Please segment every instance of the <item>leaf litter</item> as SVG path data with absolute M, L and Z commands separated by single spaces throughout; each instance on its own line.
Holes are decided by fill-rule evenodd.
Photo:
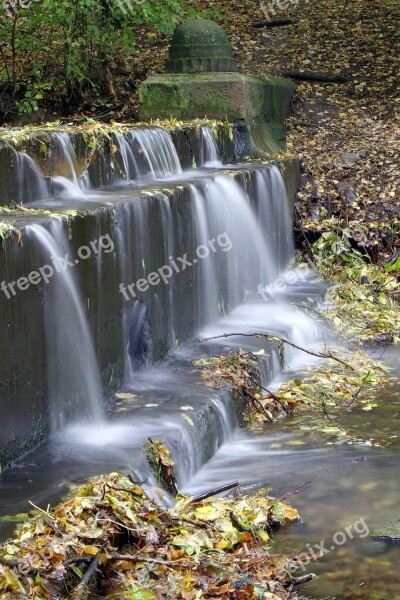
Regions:
M 290 574 L 286 569 L 289 559 L 271 552 L 271 531 L 281 524 L 298 520 L 298 511 L 285 503 L 268 496 L 268 490 L 261 490 L 251 496 L 244 496 L 237 487 L 233 495 L 200 499 L 178 495 L 174 509 L 156 505 L 133 479 L 116 473 L 95 477 L 64 502 L 53 508 L 34 511 L 33 516 L 19 528 L 16 538 L 0 545 L 0 587 L 2 599 L 21 598 L 47 599 L 52 598 L 133 598 L 137 600 L 181 599 L 192 600 L 203 598 L 249 600 L 261 598 L 266 600 L 293 599 L 299 597 L 292 591 Z

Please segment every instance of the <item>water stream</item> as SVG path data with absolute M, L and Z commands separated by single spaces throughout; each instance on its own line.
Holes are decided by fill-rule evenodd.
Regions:
M 126 357 L 124 388 L 115 394 L 106 415 L 103 405 L 93 332 L 89 328 L 77 271 L 60 268 L 44 292 L 48 370 L 48 396 L 52 429 L 50 440 L 0 475 L 0 537 L 10 536 L 18 514 L 29 510 L 28 500 L 41 504 L 58 502 L 69 486 L 95 474 L 119 470 L 148 481 L 149 490 L 155 483 L 141 449 L 148 436 L 164 440 L 173 452 L 179 489 L 195 493 L 237 478 L 247 492 L 267 484 L 279 496 L 310 480 L 291 500 L 300 510 L 304 521 L 277 535 L 274 548 L 294 554 L 363 518 L 369 526 L 398 518 L 394 511 L 399 498 L 397 426 L 400 388 L 393 388 L 391 398 L 381 398 L 379 412 L 366 414 L 356 409 L 345 413 L 346 423 L 370 433 L 363 445 L 351 445 L 320 433 L 311 425 L 320 415 L 297 415 L 256 432 L 240 430 L 229 393 L 206 386 L 191 361 L 235 350 L 239 345 L 259 354 L 263 384 L 275 385 L 283 373 L 288 376 L 314 363 L 316 359 L 286 345 L 284 367 L 277 343 L 252 337 L 244 341 L 240 336 L 203 342 L 177 340 L 176 331 L 182 318 L 190 315 L 196 324 L 196 337 L 203 339 L 227 333 L 275 333 L 307 348 L 319 348 L 331 335 L 295 304 L 304 298 L 323 304 L 326 286 L 316 282 L 310 274 L 304 274 L 262 300 L 258 288 L 271 284 L 288 269 L 293 250 L 289 205 L 280 173 L 276 167 L 258 167 L 251 189 L 242 187 L 233 177 L 217 171 L 222 166 L 211 130 L 202 127 L 202 171 L 183 173 L 171 138 L 160 128 L 147 128 L 116 139 L 118 168 L 114 165 L 109 180 L 115 188 L 92 190 L 89 173 L 79 178 L 73 148 L 61 133 L 57 140 L 71 173 L 52 180 L 56 193 L 72 206 L 76 197 L 85 202 L 115 203 L 114 245 L 119 251 L 112 266 L 124 283 L 133 282 L 167 264 L 171 271 L 168 282 L 128 302 L 116 291 L 115 296 L 125 333 L 120 354 Z M 310 565 L 321 577 L 304 590 L 317 597 L 388 599 L 395 598 L 396 562 L 400 554 L 398 547 L 389 547 L 358 534 Z M 26 233 L 39 249 L 44 264 L 71 253 L 64 223 L 54 221 L 51 226 L 31 225 Z M 147 184 L 174 179 L 189 185 L 184 218 L 166 191 L 154 191 L 132 202 L 132 190 Z M 163 326 L 172 352 L 161 363 L 151 366 L 152 333 Z M 184 252 L 194 269 L 193 284 L 170 265 Z M 390 447 L 374 444 L 380 429 L 393 440 Z M 148 240 L 146 233 L 155 221 L 158 225 L 158 240 Z M 103 284 L 101 277 L 102 253 L 97 257 L 98 294 Z M 39 190 L 42 205 L 48 206 L 48 187 Z M 388 358 L 399 372 L 398 355 Z M 170 502 L 167 496 L 154 495 L 157 501 Z M 24 158 L 24 168 L 34 169 L 30 161 Z M 36 172 L 33 182 L 46 183 Z

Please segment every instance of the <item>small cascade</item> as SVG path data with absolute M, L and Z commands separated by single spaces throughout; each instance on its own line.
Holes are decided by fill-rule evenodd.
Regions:
M 255 198 L 257 206 L 258 220 L 261 227 L 272 248 L 275 262 L 279 271 L 284 269 L 293 255 L 294 251 L 292 224 L 289 207 L 289 203 L 284 182 L 281 174 L 279 170 L 275 165 L 269 168 L 256 171 L 256 189 Z
M 194 217 L 203 229 L 203 233 L 208 241 L 221 239 L 225 240 L 226 245 L 222 253 L 215 254 L 221 259 L 218 271 L 218 279 L 217 286 L 219 299 L 223 298 L 223 312 L 230 310 L 243 302 L 250 296 L 255 293 L 259 285 L 265 285 L 273 280 L 278 272 L 274 250 L 263 230 L 260 226 L 244 191 L 233 178 L 223 175 L 218 175 L 199 184 L 199 190 L 204 208 L 200 210 L 200 214 Z M 205 278 L 202 284 L 214 300 L 209 297 L 205 303 L 209 304 L 215 301 L 215 293 Z M 285 234 L 279 230 L 278 235 Z M 205 273 L 206 277 L 211 273 Z
M 74 198 L 81 198 L 85 196 L 85 190 L 88 185 L 88 178 L 83 175 L 79 175 L 79 168 L 76 153 L 70 137 L 67 132 L 58 132 L 52 134 L 52 141 L 53 145 L 52 154 L 57 164 L 61 165 L 62 174 L 56 176 L 52 178 L 53 187 L 55 194 L 65 198 L 73 199 Z
M 178 155 L 170 135 L 163 128 L 145 128 L 132 130 L 129 135 L 129 140 L 133 153 L 142 159 L 142 167 L 138 176 L 139 178 L 164 179 L 182 173 L 182 169 Z
M 45 178 L 32 158 L 25 153 L 20 152 L 16 152 L 16 163 L 18 182 L 17 181 L 18 191 L 18 195 L 17 199 L 19 204 L 24 205 L 39 198 L 44 199 L 48 198 L 51 194 L 50 189 L 49 180 Z
M 116 176 L 117 180 L 115 183 L 118 183 L 118 181 L 127 182 L 134 180 L 139 172 L 138 162 L 133 149 L 132 137 L 130 134 L 126 135 L 118 133 L 115 135 L 116 145 L 117 145 L 120 157 L 119 172 Z
M 48 393 L 52 431 L 57 431 L 69 423 L 80 420 L 100 421 L 102 417 L 101 400 L 102 396 L 99 373 L 93 344 L 79 289 L 72 266 L 66 268 L 63 262 L 64 257 L 71 258 L 66 232 L 61 221 L 53 221 L 48 229 L 40 224 L 27 227 L 27 233 L 36 239 L 42 251 L 43 257 L 43 271 L 48 273 L 48 282 L 45 289 L 45 315 L 46 329 Z
M 202 126 L 200 129 L 200 134 L 201 142 L 200 161 L 201 161 L 199 166 L 211 168 L 217 168 L 222 166 L 222 162 L 220 153 L 214 136 L 210 127 L 206 126 Z

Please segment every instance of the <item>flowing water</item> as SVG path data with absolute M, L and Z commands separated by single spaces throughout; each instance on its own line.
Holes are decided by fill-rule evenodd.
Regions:
M 102 394 L 95 352 L 78 286 L 72 268 L 65 267 L 60 258 L 69 254 L 67 234 L 62 221 L 53 221 L 49 230 L 39 224 L 27 227 L 27 233 L 35 238 L 43 254 L 44 264 L 48 264 L 49 270 L 55 270 L 56 274 L 53 280 L 48 280 L 45 298 L 46 341 L 48 361 L 47 369 L 48 381 L 47 395 L 50 406 L 51 424 L 53 431 L 59 431 L 69 422 L 79 420 L 100 420 L 102 413 L 101 404 Z
M 207 126 L 202 126 L 200 130 L 201 132 L 201 145 L 200 166 L 204 167 L 213 168 L 217 168 L 222 166 L 222 162 L 220 153 L 215 139 L 211 129 Z
M 179 489 L 196 493 L 237 478 L 247 492 L 267 484 L 276 495 L 284 495 L 307 481 L 311 481 L 289 499 L 299 508 L 304 521 L 275 536 L 275 549 L 297 554 L 357 522 L 358 533 L 309 566 L 321 576 L 303 590 L 317 597 L 396 599 L 396 564 L 400 549 L 371 540 L 360 527 L 361 519 L 370 527 L 399 517 L 394 511 L 399 497 L 396 432 L 400 388 L 393 388 L 391 398 L 381 398 L 377 414 L 352 409 L 343 416 L 347 425 L 366 432 L 364 445 L 343 444 L 337 437 L 324 435 L 314 425 L 321 415 L 297 415 L 253 433 L 239 429 L 230 396 L 225 391 L 207 387 L 191 361 L 235 350 L 239 345 L 259 354 L 263 385 L 272 385 L 317 361 L 313 358 L 285 344 L 284 366 L 278 343 L 255 337 L 243 339 L 239 333 L 274 333 L 301 346 L 318 349 L 330 336 L 296 305 L 304 298 L 322 305 L 326 287 L 307 274 L 289 279 L 283 289 L 273 282 L 284 273 L 293 252 L 289 207 L 282 179 L 276 167 L 258 167 L 252 187 L 246 191 L 232 176 L 207 170 L 183 174 L 171 138 L 161 129 L 149 128 L 116 138 L 115 164 L 108 166 L 107 182 L 117 187 L 101 191 L 91 190 L 90 173 L 80 177 L 72 147 L 62 134 L 56 139 L 69 170 L 64 181 L 56 177 L 51 184 L 66 201 L 80 200 L 115 203 L 113 243 L 118 250 L 113 265 L 123 283 L 133 282 L 164 265 L 170 267 L 169 281 L 131 303 L 118 296 L 125 334 L 121 351 L 126 357 L 125 386 L 114 397 L 106 416 L 103 411 L 95 347 L 85 314 L 77 273 L 55 266 L 54 258 L 71 253 L 64 224 L 55 221 L 51 226 L 31 225 L 26 232 L 42 253 L 43 263 L 51 264 L 58 271 L 45 287 L 44 301 L 48 363 L 48 398 L 53 429 L 50 440 L 0 475 L 0 534 L 4 538 L 11 534 L 16 514 L 29 510 L 28 499 L 40 505 L 58 501 L 69 485 L 95 474 L 118 470 L 146 480 L 149 488 L 155 483 L 141 449 L 148 436 L 164 440 L 173 452 Z M 174 178 L 190 184 L 184 220 L 166 192 L 157 191 L 132 202 L 132 190 L 136 186 Z M 150 366 L 152 327 L 166 330 L 170 348 L 180 345 L 161 364 Z M 183 315 L 194 318 L 199 340 L 233 333 L 229 338 L 179 344 L 175 334 Z M 221 164 L 210 129 L 202 127 L 202 165 L 215 168 Z M 180 275 L 173 265 L 184 252 L 194 270 L 193 283 L 180 285 Z M 159 224 L 157 244 L 145 235 L 154 221 Z M 101 293 L 102 255 L 97 258 L 98 293 Z M 39 190 L 46 205 L 49 187 Z M 259 287 L 271 286 L 262 297 Z M 25 158 L 24 168 L 34 168 Z M 391 438 L 390 448 L 381 441 Z M 43 182 L 37 172 L 33 181 Z M 168 504 L 166 495 L 160 500 Z

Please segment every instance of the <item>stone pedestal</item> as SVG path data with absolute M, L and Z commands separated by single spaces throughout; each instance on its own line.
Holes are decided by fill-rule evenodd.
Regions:
M 171 119 L 188 120 L 207 117 L 206 118 L 245 124 L 254 130 L 253 138 L 260 137 L 258 146 L 263 146 L 262 150 L 275 152 L 281 150 L 285 136 L 284 121 L 288 113 L 294 86 L 290 81 L 276 78 L 265 78 L 246 75 L 238 73 L 231 45 L 223 29 L 217 24 L 210 21 L 199 19 L 185 23 L 175 31 L 169 51 L 169 58 L 166 62 L 166 74 L 153 76 L 142 83 L 139 89 L 140 111 L 140 119 L 144 121 L 154 119 Z

